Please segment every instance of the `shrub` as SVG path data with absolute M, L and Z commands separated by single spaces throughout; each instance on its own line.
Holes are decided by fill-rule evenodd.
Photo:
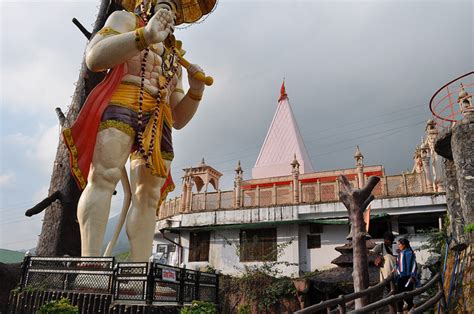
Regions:
M 38 314 L 74 314 L 79 313 L 79 310 L 77 306 L 72 306 L 68 298 L 62 298 L 59 300 L 51 301 L 41 306 L 41 307 L 37 313 Z
M 252 269 L 252 270 L 247 269 L 247 272 L 240 277 L 232 278 L 232 284 L 249 300 L 255 303 L 260 311 L 268 310 L 273 306 L 279 303 L 280 300 L 284 298 L 296 296 L 296 289 L 291 279 L 287 277 L 280 277 L 278 278 L 268 275 L 266 268 L 264 271 Z
M 251 313 L 251 308 L 250 304 L 243 304 L 238 307 L 238 314 L 251 314 L 252 312 Z
M 470 233 L 474 232 L 474 223 L 472 223 L 470 224 L 465 227 L 465 231 L 466 233 Z
M 180 314 L 217 314 L 216 306 L 212 303 L 203 301 L 192 301 L 192 302 L 191 306 L 184 307 L 180 312 Z

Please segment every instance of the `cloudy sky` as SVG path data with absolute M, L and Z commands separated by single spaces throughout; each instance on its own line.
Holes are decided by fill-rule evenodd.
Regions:
M 316 171 L 352 167 L 355 145 L 360 145 L 366 164 L 383 164 L 390 175 L 412 168 L 412 154 L 422 135 L 425 121 L 430 118 L 428 102 L 433 93 L 446 82 L 473 69 L 473 1 L 446 0 L 376 1 L 220 0 L 217 9 L 205 22 L 176 32 L 176 36 L 183 41 L 189 60 L 202 66 L 215 80 L 215 84 L 206 90 L 203 102 L 193 121 L 184 129 L 174 133 L 176 159 L 173 168 L 174 179 L 179 183 L 182 168 L 197 164 L 203 158 L 224 174 L 221 189 L 231 189 L 234 165 L 240 160 L 248 179 L 276 108 L 281 82 L 285 77 L 288 96 Z M 0 151 L 0 248 L 23 249 L 34 247 L 40 232 L 42 215 L 26 219 L 24 211 L 46 196 L 60 130 L 53 108 L 59 106 L 66 110 L 74 90 L 86 42 L 85 38 L 70 21 L 74 16 L 91 30 L 100 1 L 14 1 L 2 0 L 0 4 L 1 20 Z M 112 215 L 117 214 L 119 198 L 113 201 Z

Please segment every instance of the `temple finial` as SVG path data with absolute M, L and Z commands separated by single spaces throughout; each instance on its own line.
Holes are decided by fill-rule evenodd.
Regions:
M 287 95 L 285 85 L 285 79 L 284 77 L 281 87 L 280 92 L 280 96 L 278 101 L 281 101 L 287 98 Z
M 362 157 L 363 159 L 363 156 L 358 145 L 356 147 L 356 151 L 354 157 L 357 158 Z
M 296 153 L 294 153 L 294 158 L 291 164 L 290 164 L 293 168 L 298 167 L 299 167 L 300 164 L 299 163 L 296 156 Z
M 242 172 L 241 163 L 239 159 L 236 169 L 235 167 L 235 171 L 237 172 Z

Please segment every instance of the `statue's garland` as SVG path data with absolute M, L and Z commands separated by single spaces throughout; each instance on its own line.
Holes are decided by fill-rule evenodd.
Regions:
M 161 83 L 160 78 L 158 81 L 159 92 L 156 98 L 156 104 L 152 114 L 153 118 L 151 140 L 147 151 L 143 142 L 143 132 L 145 128 L 143 121 L 143 108 L 142 110 L 144 95 L 144 87 L 146 63 L 150 48 L 146 46 L 141 63 L 141 77 L 137 119 L 138 129 L 138 151 L 145 161 L 146 167 L 148 168 L 152 168 L 151 159 L 155 146 L 156 135 L 159 119 L 159 106 L 173 77 L 176 73 L 178 69 L 177 50 L 175 46 L 173 45 L 168 48 L 163 44 L 164 50 L 163 48 L 162 62 L 161 66 L 162 74 L 165 79 L 164 84 Z M 148 22 L 148 18 L 145 6 L 144 1 L 142 0 L 140 4 L 140 17 L 143 19 L 145 26 Z

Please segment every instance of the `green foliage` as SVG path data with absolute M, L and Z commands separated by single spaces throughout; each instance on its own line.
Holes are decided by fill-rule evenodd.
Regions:
M 308 272 L 304 272 L 303 275 L 302 275 L 299 277 L 305 279 L 309 279 L 313 278 L 320 273 L 320 271 L 316 269 L 314 271 Z
M 421 246 L 420 249 L 425 250 L 427 249 L 430 253 L 434 253 L 444 256 L 445 247 L 448 236 L 447 232 L 449 223 L 449 217 L 445 216 L 443 220 L 443 225 L 441 230 L 434 228 L 430 229 L 429 231 L 425 233 L 428 237 L 426 243 Z
M 239 305 L 238 310 L 238 314 L 251 314 L 252 312 L 251 313 L 251 308 L 250 304 L 244 303 L 246 304 L 243 304 Z
M 209 302 L 201 301 L 192 301 L 192 302 L 191 306 L 187 306 L 181 309 L 180 314 L 217 314 L 217 310 L 214 304 Z
M 268 309 L 277 304 L 283 298 L 296 296 L 296 289 L 291 279 L 292 278 L 285 277 L 277 278 L 268 274 L 268 270 L 263 271 L 256 269 L 251 270 L 248 268 L 246 272 L 240 277 L 232 278 L 232 284 L 235 290 L 240 291 L 248 300 L 257 305 L 260 311 Z
M 34 287 L 32 286 L 27 286 L 21 291 L 26 292 L 32 292 L 41 291 L 45 291 L 47 285 L 46 283 L 42 283 L 42 284 L 35 285 Z
M 287 267 L 292 266 L 297 266 L 299 263 L 292 263 L 280 260 L 282 256 L 285 249 L 293 243 L 293 238 L 288 241 L 283 243 L 276 244 L 275 248 L 262 257 L 261 261 L 250 262 L 252 264 L 244 265 L 244 269 L 237 269 L 244 275 L 248 273 L 260 272 L 269 276 L 280 276 L 283 271 L 277 267 L 280 265 Z M 223 237 L 226 244 L 234 247 L 236 255 L 240 258 L 241 254 L 241 247 L 239 242 L 229 240 L 224 235 Z
M 464 230 L 466 233 L 470 233 L 474 232 L 474 223 L 470 223 L 470 224 L 466 226 Z
M 64 298 L 59 299 L 61 300 L 51 301 L 47 303 L 42 306 L 41 307 L 37 313 L 38 314 L 74 314 L 79 313 L 79 308 L 76 306 L 71 305 L 71 304 L 69 300 L 70 299 Z
M 11 292 L 16 293 L 30 293 L 40 291 L 44 291 L 46 287 L 46 284 L 44 283 L 40 285 L 30 286 L 29 285 L 25 286 L 22 290 L 21 287 L 19 285 L 12 289 Z
M 209 265 L 206 266 L 205 272 L 210 273 L 214 273 L 215 275 L 216 271 L 216 268 L 209 264 Z
M 21 291 L 20 286 L 17 286 L 10 291 L 10 292 L 15 293 L 17 293 Z
M 127 261 L 130 254 L 130 252 L 126 251 L 128 252 L 123 252 L 115 256 L 117 262 L 125 262 Z
M 436 229 L 431 229 L 430 232 L 425 233 L 428 237 L 427 241 L 421 246 L 420 245 L 420 249 L 424 250 L 428 250 L 430 253 L 434 253 L 442 255 L 444 254 L 443 249 L 446 244 L 447 234 L 442 230 L 440 231 Z
M 292 298 L 296 296 L 297 292 L 292 280 L 288 277 L 282 277 L 283 270 L 281 266 L 287 267 L 297 265 L 297 263 L 292 263 L 281 260 L 283 254 L 285 249 L 292 244 L 293 239 L 286 242 L 277 244 L 271 252 L 262 257 L 262 261 L 254 262 L 244 265 L 243 269 L 237 268 L 241 273 L 241 277 L 235 277 L 231 279 L 231 285 L 230 290 L 241 293 L 245 299 L 258 306 L 259 312 L 263 312 L 278 304 L 281 299 L 288 297 Z M 224 238 L 227 244 L 235 247 L 236 255 L 240 257 L 240 243 Z M 239 309 L 239 313 L 251 313 L 252 309 L 250 304 L 243 304 Z

